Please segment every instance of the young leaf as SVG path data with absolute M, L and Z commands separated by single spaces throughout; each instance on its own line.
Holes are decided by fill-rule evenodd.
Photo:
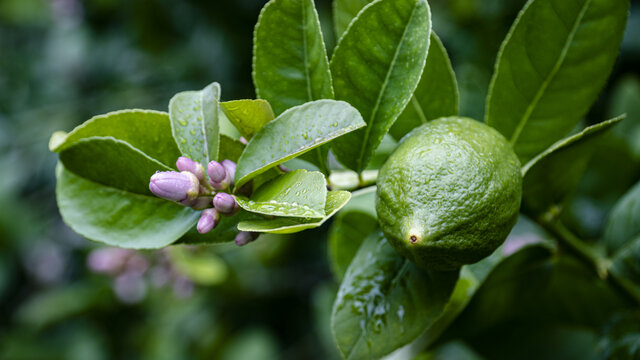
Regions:
M 614 125 L 621 121 L 625 116 L 621 116 L 589 127 L 577 134 L 557 142 L 533 159 L 522 168 L 523 178 L 523 209 L 530 215 L 535 216 L 546 212 L 554 207 L 562 204 L 567 196 L 577 185 L 595 149 L 599 139 Z
M 319 172 L 310 172 L 301 169 L 289 172 L 279 176 L 263 185 L 254 192 L 250 199 L 241 196 L 237 197 L 238 204 L 247 211 L 267 215 L 289 217 L 322 218 L 326 215 L 324 211 L 327 193 L 325 177 Z
M 498 57 L 487 100 L 486 123 L 498 129 L 513 145 L 522 162 L 528 161 L 569 132 L 586 113 L 602 88 L 612 69 L 624 32 L 629 6 L 629 0 L 580 0 L 576 1 L 530 0 L 518 17 L 502 45 Z
M 74 174 L 67 170 L 59 162 L 56 172 L 57 180 L 56 193 L 59 209 L 63 219 L 74 231 L 89 239 L 124 248 L 161 248 L 172 243 L 194 226 L 198 219 L 200 213 L 188 208 L 156 197 L 151 195 L 147 196 L 128 192 L 87 180 Z
M 360 111 L 368 126 L 334 141 L 332 147 L 339 161 L 349 168 L 358 172 L 364 170 L 374 152 L 393 123 L 408 103 L 419 81 L 426 60 L 431 26 L 429 6 L 425 0 L 378 0 L 366 6 L 358 15 L 341 39 L 334 52 L 330 65 L 334 81 L 335 98 L 347 101 Z
M 331 75 L 317 12 L 313 0 L 272 0 L 264 6 L 256 25 L 254 37 L 253 77 L 258 97 L 269 101 L 277 115 L 292 107 L 316 100 L 334 98 Z M 328 147 L 321 147 L 306 155 L 305 159 L 318 166 L 323 172 L 328 173 L 327 166 Z
M 358 111 L 346 102 L 330 100 L 317 100 L 289 109 L 267 124 L 250 140 L 238 162 L 235 179 L 236 188 L 241 186 L 255 176 L 290 159 L 302 154 L 351 131 L 366 126 Z
M 64 165 L 66 169 L 86 179 L 122 190 L 139 194 L 150 195 L 149 186 L 149 179 L 157 171 L 170 171 L 170 168 L 153 159 L 125 142 L 108 137 L 90 137 L 77 141 L 72 145 L 64 149 L 60 154 L 60 160 Z
M 379 358 L 414 340 L 440 316 L 453 290 L 458 276 L 458 272 L 429 272 L 421 270 L 408 260 L 397 254 L 381 233 L 373 232 L 363 243 L 348 269 L 334 304 L 331 321 L 334 335 L 339 349 L 345 359 Z
M 256 133 L 267 123 L 274 119 L 274 113 L 267 101 L 258 99 L 259 100 L 237 100 L 220 103 L 221 107 L 229 120 L 239 131 L 246 139 L 250 139 Z
M 333 0 L 333 17 L 336 37 L 339 39 L 347 29 L 350 23 L 364 7 L 373 0 Z
M 319 219 L 280 217 L 272 219 L 251 220 L 241 221 L 238 225 L 238 229 L 242 231 L 250 231 L 271 233 L 280 234 L 286 234 L 299 232 L 308 229 L 319 227 L 330 218 L 348 202 L 351 196 L 350 192 L 344 191 L 329 191 L 327 194 L 325 209 L 325 218 Z
M 75 128 L 72 132 L 67 134 L 55 133 L 61 136 L 53 136 L 50 145 L 50 150 L 59 153 L 81 140 L 90 137 L 111 137 L 126 142 L 137 149 L 167 166 L 174 167 L 176 159 L 181 155 L 171 133 L 171 126 L 168 114 L 149 110 L 139 110 L 135 109 L 112 112 L 94 117 Z
M 458 90 L 454 72 L 445 48 L 436 34 L 432 32 L 426 63 L 420 80 L 409 103 L 393 125 L 390 130 L 391 135 L 398 141 L 410 131 L 430 120 L 458 114 Z
M 173 136 L 182 154 L 204 165 L 217 158 L 219 145 L 219 108 L 220 88 L 219 84 L 214 82 L 200 91 L 187 91 L 176 94 L 169 102 L 169 112 Z

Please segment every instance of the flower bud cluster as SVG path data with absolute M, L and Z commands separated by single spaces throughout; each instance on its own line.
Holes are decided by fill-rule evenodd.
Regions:
M 198 232 L 204 234 L 214 229 L 220 221 L 221 215 L 234 216 L 239 210 L 239 206 L 234 196 L 229 192 L 233 186 L 236 169 L 236 163 L 227 159 L 220 162 L 212 161 L 207 165 L 207 170 L 199 163 L 185 157 L 179 157 L 175 165 L 180 172 L 172 171 L 158 172 L 151 176 L 149 188 L 152 193 L 161 198 L 179 203 L 197 210 L 203 210 L 197 225 Z M 238 246 L 242 246 L 258 238 L 256 233 L 240 232 L 235 241 Z

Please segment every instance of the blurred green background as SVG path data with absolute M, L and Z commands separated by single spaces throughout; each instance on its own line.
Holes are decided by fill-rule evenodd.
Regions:
M 0 358 L 13 359 L 329 359 L 338 357 L 329 330 L 329 315 L 337 285 L 331 274 L 326 257 L 327 226 L 296 236 L 263 236 L 261 240 L 241 249 L 231 245 L 211 248 L 176 247 L 159 251 L 130 251 L 108 248 L 81 238 L 63 224 L 56 208 L 54 169 L 57 157 L 46 149 L 50 134 L 58 129 L 68 131 L 94 115 L 125 108 L 146 108 L 166 111 L 168 101 L 175 92 L 201 88 L 214 80 L 222 84 L 222 99 L 254 98 L 251 76 L 252 28 L 265 1 L 251 0 L 212 1 L 136 0 L 0 0 Z M 598 152 L 564 216 L 574 231 L 591 240 L 601 234 L 603 221 L 618 197 L 640 179 L 640 1 L 634 1 L 620 55 L 607 87 L 586 119 L 586 125 L 626 111 L 629 118 L 614 130 Z M 450 53 L 461 91 L 461 114 L 482 119 L 485 97 L 497 50 L 525 0 L 430 0 L 435 28 Z M 334 46 L 330 0 L 316 1 L 329 50 Z

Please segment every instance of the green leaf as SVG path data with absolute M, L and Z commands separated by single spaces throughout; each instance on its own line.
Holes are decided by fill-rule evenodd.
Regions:
M 147 196 L 128 192 L 99 184 L 75 175 L 66 169 L 59 163 L 56 172 L 57 179 L 56 192 L 58 206 L 63 219 L 74 231 L 89 239 L 124 248 L 159 248 L 169 245 L 193 227 L 197 221 L 199 213 L 189 208 L 152 196 Z
M 347 212 L 341 211 L 335 218 L 331 226 L 328 238 L 328 245 L 329 261 L 333 274 L 340 283 L 343 279 L 348 267 L 366 236 L 378 228 L 378 223 L 376 218 L 364 213 L 355 211 Z
M 531 159 L 569 132 L 587 112 L 605 83 L 612 69 L 623 35 L 629 8 L 629 0 L 586 0 L 568 1 L 546 0 L 530 0 L 518 17 L 502 45 L 497 61 L 487 100 L 486 123 L 498 129 L 512 144 L 523 163 Z
M 366 126 L 359 112 L 346 102 L 330 100 L 317 100 L 289 109 L 267 124 L 250 140 L 238 162 L 235 179 L 236 188 L 241 186 L 257 175 L 288 160 L 300 155 L 334 139 L 351 131 Z
M 364 7 L 373 0 L 333 0 L 333 13 L 335 32 L 337 38 L 341 37 L 347 29 L 349 25 L 352 21 Z
M 171 260 L 171 266 L 176 272 L 197 284 L 207 286 L 220 284 L 226 280 L 229 272 L 227 266 L 222 258 L 209 250 L 208 248 L 190 249 L 184 246 L 173 246 L 168 249 L 167 253 Z
M 427 272 L 418 268 L 407 259 L 397 254 L 381 233 L 373 232 L 363 243 L 348 269 L 337 296 L 332 313 L 332 327 L 339 350 L 345 359 L 379 358 L 408 343 L 417 337 L 440 316 L 453 290 L 458 276 L 458 272 Z
M 311 172 L 301 169 L 283 174 L 261 186 L 252 194 L 250 199 L 241 196 L 237 197 L 238 205 L 248 211 L 266 215 L 288 217 L 323 218 L 327 194 L 325 177 L 320 172 Z
M 331 75 L 320 24 L 313 0 L 272 0 L 264 6 L 256 25 L 254 37 L 253 77 L 258 97 L 268 100 L 278 115 L 290 108 L 314 100 L 334 98 Z M 323 146 L 305 155 L 305 159 L 318 166 L 324 173 L 328 173 L 327 163 L 328 147 Z M 316 119 L 325 122 L 330 119 Z
M 393 125 L 390 130 L 391 135 L 398 141 L 410 131 L 430 120 L 458 114 L 458 90 L 454 72 L 445 48 L 436 34 L 432 32 L 426 63 L 419 83 L 409 103 Z
M 220 88 L 219 84 L 214 82 L 200 91 L 187 91 L 178 93 L 170 100 L 169 111 L 173 136 L 182 154 L 204 165 L 218 158 L 219 138 L 219 108 Z
M 576 188 L 598 143 L 602 137 L 614 125 L 620 122 L 625 116 L 621 116 L 589 127 L 577 134 L 557 142 L 533 159 L 522 168 L 523 178 L 523 207 L 526 213 L 533 216 L 544 213 L 562 205 L 568 194 Z
M 330 65 L 334 81 L 335 98 L 347 101 L 360 111 L 368 126 L 343 137 L 332 143 L 332 148 L 338 160 L 350 169 L 360 172 L 365 169 L 372 155 L 393 123 L 408 103 L 419 81 L 424 67 L 428 49 L 431 26 L 429 6 L 425 0 L 378 0 L 368 5 L 360 12 L 341 39 L 334 52 Z
M 617 139 L 621 140 L 624 145 L 633 156 L 636 161 L 640 161 L 640 80 L 636 75 L 631 76 L 627 75 L 620 80 L 612 91 L 610 97 L 610 104 L 608 113 L 614 116 L 618 114 L 627 114 L 627 120 L 615 127 L 612 133 Z
M 237 162 L 241 155 L 244 150 L 245 146 L 241 141 L 232 138 L 226 135 L 220 134 L 219 160 L 223 160 L 227 159 L 232 161 Z
M 378 226 L 375 208 L 375 201 L 376 187 L 373 186 L 353 192 L 350 200 L 341 210 L 336 217 L 333 222 L 330 229 L 328 241 L 328 255 L 332 271 L 338 280 L 342 281 L 348 267 L 360 246 L 368 234 L 374 231 Z
M 256 133 L 267 123 L 274 119 L 274 114 L 269 103 L 265 100 L 257 99 L 259 100 L 239 100 L 224 102 L 220 103 L 221 107 L 229 120 L 239 131 L 246 139 L 250 139 Z
M 614 315 L 614 316 L 601 331 L 601 338 L 598 346 L 600 354 L 600 359 L 636 359 L 640 357 L 640 347 L 637 345 L 640 344 L 640 311 L 636 310 Z
M 286 234 L 293 233 L 321 226 L 325 222 L 330 218 L 348 202 L 351 196 L 350 192 L 344 191 L 329 191 L 327 194 L 325 209 L 325 217 L 321 219 L 297 218 L 286 218 L 280 217 L 272 219 L 253 220 L 241 221 L 238 225 L 238 229 L 242 231 L 247 231 L 262 232 L 280 234 Z
M 91 137 L 79 140 L 64 149 L 60 154 L 60 160 L 64 165 L 66 169 L 86 179 L 100 184 L 129 192 L 145 195 L 152 195 L 149 189 L 149 179 L 157 171 L 170 171 L 170 168 L 143 153 L 126 142 L 107 137 Z
M 609 253 L 613 254 L 636 238 L 640 236 L 640 182 L 639 182 L 631 188 L 616 204 L 609 215 L 605 228 L 603 239 Z
M 312 0 L 272 0 L 263 8 L 255 29 L 254 42 L 253 77 L 258 97 L 265 99 L 270 103 L 277 115 L 292 107 L 314 100 L 334 98 L 328 62 L 317 13 Z
M 144 153 L 169 167 L 175 167 L 175 163 L 180 154 L 171 132 L 171 124 L 167 113 L 137 109 L 112 112 L 94 117 L 75 128 L 72 132 L 65 134 L 61 132 L 55 133 L 50 142 L 50 150 L 59 153 L 81 140 L 91 137 L 111 137 L 126 142 Z

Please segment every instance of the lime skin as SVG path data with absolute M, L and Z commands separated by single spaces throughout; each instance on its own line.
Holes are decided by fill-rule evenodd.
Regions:
M 482 123 L 468 118 L 448 117 L 431 121 L 413 130 L 403 138 L 397 148 L 380 170 L 377 183 L 376 208 L 380 225 L 386 237 L 396 251 L 422 268 L 429 270 L 449 271 L 480 260 L 489 255 L 503 243 L 517 219 L 522 195 L 522 179 L 519 160 L 508 141 L 496 130 Z

